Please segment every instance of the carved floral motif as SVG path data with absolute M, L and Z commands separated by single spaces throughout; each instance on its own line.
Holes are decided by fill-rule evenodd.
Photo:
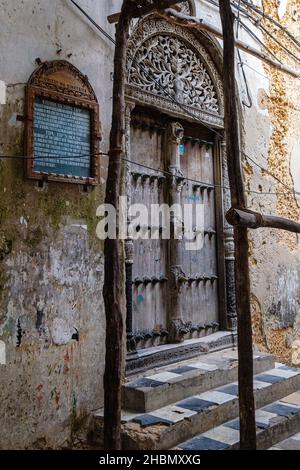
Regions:
M 204 65 L 201 60 L 193 50 L 183 41 L 177 37 L 164 35 L 153 36 L 144 42 L 142 46 L 137 52 L 133 61 L 129 76 L 129 84 L 137 86 L 141 89 L 159 96 L 167 96 L 171 99 L 175 99 L 179 104 L 207 110 L 214 113 L 219 113 L 219 107 L 215 89 L 211 79 Z
M 132 31 L 129 42 L 127 58 L 128 84 L 126 88 L 126 94 L 129 99 L 148 105 L 183 118 L 193 115 L 195 120 L 200 120 L 216 127 L 223 128 L 223 115 L 224 109 L 222 80 L 208 51 L 193 33 L 182 27 L 151 15 L 146 18 L 137 22 Z M 147 46 L 155 44 L 157 37 L 163 37 L 169 45 L 168 40 L 182 45 L 184 50 L 190 52 L 192 57 L 187 64 L 175 57 L 169 52 L 167 61 L 163 61 L 161 56 L 156 59 L 155 55 L 147 56 Z M 154 80 L 152 76 L 150 81 L 149 76 L 154 69 L 154 75 L 158 75 L 160 80 L 164 82 L 166 73 L 168 86 L 165 94 L 155 88 L 151 88 Z M 177 67 L 182 68 L 185 75 L 188 71 L 189 64 L 193 67 L 196 60 L 196 72 L 191 68 L 189 79 L 186 75 L 182 80 L 180 74 L 176 74 Z M 209 103 L 209 87 L 214 95 L 210 97 L 217 101 Z M 184 99 L 188 102 L 193 101 L 194 105 L 185 106 Z M 196 91 L 192 89 L 195 83 L 200 89 Z M 202 78 L 204 90 L 201 95 L 201 80 Z M 161 72 L 157 72 L 158 66 L 162 67 Z M 197 81 L 197 69 L 200 74 Z M 143 71 L 144 77 L 139 73 Z M 177 104 L 178 100 L 183 102 Z M 189 86 L 190 89 L 184 88 Z
M 178 5 L 180 5 L 180 9 L 182 13 L 189 15 L 193 14 L 192 13 L 192 12 L 191 8 L 190 3 L 189 1 L 186 1 L 181 4 Z

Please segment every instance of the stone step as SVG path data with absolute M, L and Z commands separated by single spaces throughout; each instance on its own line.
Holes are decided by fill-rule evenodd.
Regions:
M 238 384 L 235 382 L 198 394 L 148 413 L 134 413 L 124 412 L 122 418 L 122 432 L 123 448 L 129 450 L 165 450 L 176 446 L 179 442 L 183 442 L 237 417 L 239 412 L 238 405 Z M 256 408 L 261 408 L 290 394 L 300 389 L 300 370 L 287 367 L 278 362 L 274 368 L 256 375 L 254 379 L 254 389 Z M 103 435 L 103 410 L 94 413 L 90 435 L 92 441 L 101 447 Z
M 294 434 L 295 432 L 300 430 L 300 390 L 280 400 L 261 408 L 256 411 L 257 447 L 258 450 L 266 449 L 273 450 L 300 450 L 300 433 Z M 240 446 L 239 419 L 234 419 L 214 428 L 176 446 L 176 450 L 192 451 L 196 450 L 200 451 L 205 450 L 237 450 Z M 273 445 L 280 439 L 284 439 L 281 443 Z
M 268 450 L 300 450 L 300 432 L 299 432 L 298 432 L 278 443 L 269 448 Z M 298 430 L 300 431 L 300 427 L 299 425 Z
M 153 373 L 143 377 L 136 378 L 125 384 L 122 389 L 124 409 L 142 413 L 149 412 L 188 397 L 237 380 L 238 370 L 237 352 L 232 350 L 226 350 L 203 355 L 195 359 L 185 361 L 157 370 Z M 264 353 L 254 354 L 254 373 L 258 374 L 274 367 L 273 355 Z
M 194 338 L 188 339 L 181 343 L 173 344 L 164 344 L 136 350 L 136 353 L 128 353 L 126 360 L 126 375 L 127 377 L 135 375 L 139 373 L 143 373 L 147 370 L 160 367 L 164 367 L 168 364 L 172 364 L 194 358 L 200 355 L 235 347 L 237 343 L 237 335 L 236 331 L 220 331 L 198 338 Z

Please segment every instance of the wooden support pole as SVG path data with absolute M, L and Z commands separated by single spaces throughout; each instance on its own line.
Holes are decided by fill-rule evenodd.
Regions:
M 104 383 L 104 445 L 106 450 L 121 450 L 121 385 L 124 360 L 123 353 L 125 349 L 124 323 L 126 306 L 125 273 L 125 261 L 124 244 L 121 240 L 106 238 L 104 250 L 105 258 L 105 271 L 103 293 L 106 318 L 106 349 Z M 118 215 L 120 186 L 121 162 L 124 152 L 125 120 L 125 94 L 126 72 L 126 56 L 130 25 L 132 17 L 141 16 L 154 10 L 164 8 L 170 5 L 170 0 L 155 0 L 150 3 L 146 0 L 135 1 L 131 0 L 123 0 L 122 9 L 117 23 L 115 43 L 113 98 L 112 123 L 110 138 L 109 163 L 106 190 L 105 203 L 114 207 Z M 173 3 L 181 3 L 182 0 L 174 0 Z
M 117 239 L 106 238 L 104 250 L 105 258 L 105 273 L 103 293 L 106 317 L 106 349 L 104 383 L 104 446 L 106 450 L 121 450 L 121 387 L 123 350 L 124 320 L 125 315 L 122 309 L 123 302 L 122 295 L 125 291 L 125 274 L 120 261 L 124 256 L 122 242 Z M 111 205 L 118 210 L 121 166 L 121 159 L 123 155 L 125 126 L 125 97 L 126 67 L 126 55 L 131 17 L 130 12 L 130 0 L 124 0 L 116 31 L 116 42 L 114 62 L 114 77 L 112 123 L 110 138 L 109 163 L 106 187 L 106 194 L 105 203 Z
M 276 216 L 265 215 L 252 211 L 248 209 L 238 208 L 231 208 L 226 215 L 226 219 L 230 225 L 237 226 L 241 226 L 253 229 L 262 228 L 273 228 L 285 230 L 296 233 L 300 233 L 300 223 L 280 217 Z
M 161 14 L 166 20 L 174 22 L 178 24 L 183 27 L 207 31 L 214 36 L 220 39 L 223 39 L 223 34 L 221 30 L 214 25 L 207 22 L 200 18 L 192 17 L 177 11 L 174 9 L 168 8 Z M 300 71 L 296 70 L 273 59 L 267 55 L 257 49 L 250 46 L 244 42 L 234 38 L 234 43 L 237 48 L 257 58 L 271 66 L 283 72 L 296 78 L 300 78 Z
M 234 227 L 235 257 L 236 306 L 237 310 L 238 336 L 239 403 L 240 413 L 240 448 L 244 450 L 256 450 L 256 436 L 255 409 L 253 389 L 253 366 L 252 331 L 250 305 L 250 285 L 248 252 L 249 246 L 248 241 L 247 228 L 239 225 Z M 223 60 L 223 70 L 225 114 L 226 148 L 231 198 L 233 208 L 245 208 L 246 204 L 240 158 L 238 123 L 238 119 L 236 103 L 235 62 L 234 16 L 231 9 L 230 0 L 221 0 L 220 5 L 220 13 L 222 22 L 224 43 Z

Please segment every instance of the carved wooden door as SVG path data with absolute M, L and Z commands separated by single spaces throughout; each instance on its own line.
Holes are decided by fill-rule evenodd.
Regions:
M 138 347 L 164 342 L 167 338 L 168 292 L 167 264 L 168 250 L 168 240 L 161 240 L 159 223 L 155 228 L 151 220 L 151 207 L 155 204 L 162 204 L 167 202 L 166 181 L 167 179 L 163 172 L 157 170 L 164 170 L 163 152 L 164 128 L 163 123 L 139 114 L 132 117 L 131 125 L 130 148 L 130 157 L 132 161 L 137 162 L 144 166 L 131 164 L 131 205 L 138 204 L 144 205 L 148 210 L 149 217 L 142 223 L 136 226 L 136 233 L 148 234 L 149 240 L 143 237 L 134 241 L 133 269 L 132 276 L 133 281 L 132 298 L 133 331 Z M 157 232 L 154 240 L 150 238 L 151 229 Z
M 134 241 L 132 301 L 132 328 L 138 349 L 168 342 L 176 342 L 209 334 L 217 330 L 219 314 L 218 299 L 218 272 L 217 267 L 216 218 L 214 176 L 214 148 L 208 134 L 198 128 L 186 123 L 176 123 L 165 116 L 157 115 L 153 117 L 144 113 L 134 113 L 131 122 L 130 147 L 130 159 L 138 164 L 131 164 L 131 204 L 142 204 L 148 208 L 149 217 L 136 227 L 136 232 L 148 233 L 149 239 L 138 239 Z M 193 227 L 196 237 L 198 229 L 203 235 L 203 247 L 193 250 L 184 240 L 175 240 L 173 236 L 171 216 L 171 239 L 162 239 L 163 224 L 166 220 L 153 223 L 153 204 L 166 204 L 170 206 L 177 202 L 184 208 L 185 204 L 204 204 L 204 227 Z M 150 239 L 152 233 L 158 234 L 157 239 Z
M 219 328 L 218 276 L 217 253 L 217 238 L 215 189 L 214 147 L 211 136 L 203 130 L 202 132 L 197 128 L 190 127 L 186 124 L 184 128 L 184 136 L 180 154 L 180 166 L 184 179 L 181 195 L 182 204 L 202 205 L 203 216 L 200 220 L 200 227 L 193 221 L 193 230 L 198 238 L 199 244 L 192 245 L 188 242 L 182 244 L 182 267 L 185 278 L 179 287 L 180 311 L 185 324 L 186 335 L 197 337 L 213 333 Z

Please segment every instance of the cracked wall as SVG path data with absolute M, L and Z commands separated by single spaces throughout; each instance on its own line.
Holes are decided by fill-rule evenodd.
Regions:
M 294 220 L 299 221 L 299 199 L 295 194 L 299 187 L 299 145 L 300 81 L 266 64 L 261 64 L 258 68 L 254 67 L 253 74 L 258 82 L 256 86 L 252 85 L 251 90 L 256 100 L 254 108 L 245 112 L 244 136 L 246 149 L 265 171 L 246 160 L 245 165 L 246 188 L 262 194 L 257 196 L 253 193 L 248 195 L 248 206 L 263 213 L 277 215 Z M 299 246 L 298 235 L 278 230 L 262 229 L 250 232 L 250 253 L 251 279 L 253 299 L 252 305 L 254 341 L 261 349 L 270 351 L 283 361 L 299 366 L 299 303 L 300 299 L 299 276 Z M 266 0 L 259 3 L 266 13 L 279 21 L 299 39 L 300 33 L 297 20 L 300 12 L 299 2 L 292 0 L 285 2 L 278 2 L 274 0 Z M 299 69 L 299 61 L 288 55 L 268 34 L 259 34 L 268 50 L 268 54 L 273 53 L 284 63 L 295 69 Z M 264 27 L 269 29 L 275 39 L 294 54 L 299 56 L 299 49 L 283 32 L 279 30 L 265 17 L 261 20 Z M 265 134 L 264 142 L 259 139 L 259 146 L 248 141 L 255 140 L 257 127 L 252 120 L 257 112 L 257 123 L 261 123 L 261 135 Z M 251 70 L 248 70 L 249 81 L 252 81 Z M 275 177 L 270 176 L 268 172 L 272 173 Z M 251 166 L 251 172 L 246 166 Z
M 105 322 L 102 295 L 103 269 L 103 245 L 95 239 L 96 207 L 103 201 L 106 160 L 101 160 L 101 186 L 87 193 L 76 186 L 52 183 L 42 189 L 35 184 L 24 180 L 21 161 L 16 160 L 0 161 L 0 340 L 6 343 L 7 366 L 1 366 L 0 385 L 0 448 L 44 448 L 70 445 L 74 433 L 91 411 L 103 404 L 102 378 L 104 365 Z M 0 0 L 1 19 L 0 44 L 0 79 L 8 83 L 6 105 L 0 105 L 0 149 L 2 153 L 23 155 L 24 127 L 16 117 L 23 114 L 25 84 L 36 67 L 35 59 L 48 60 L 67 59 L 89 78 L 99 100 L 103 136 L 102 151 L 107 151 L 110 126 L 113 48 L 111 44 L 94 30 L 72 7 L 62 0 L 40 0 L 34 1 Z M 298 237 L 273 230 L 261 229 L 250 233 L 250 257 L 254 342 L 261 350 L 273 352 L 282 360 L 300 366 L 299 259 Z M 299 119 L 300 105 L 300 86 L 293 79 L 264 65 L 258 60 L 242 53 L 247 80 L 253 101 L 252 109 L 242 108 L 241 128 L 245 152 L 286 184 L 300 191 L 299 151 L 300 147 Z M 269 214 L 277 214 L 299 221 L 299 207 L 294 194 L 275 196 L 272 192 L 282 192 L 282 185 L 246 158 L 244 165 L 249 208 Z M 115 27 L 107 25 L 106 16 L 119 11 L 121 0 L 96 2 L 85 0 L 81 4 L 113 36 Z M 297 19 L 300 15 L 298 2 L 289 0 L 281 20 L 300 40 Z M 218 13 L 207 4 L 197 1 L 197 12 L 219 25 Z M 287 63 L 295 68 L 295 63 L 279 51 L 276 45 L 257 31 L 263 41 Z M 245 86 L 239 65 L 237 65 L 237 79 L 241 101 L 245 96 Z M 266 10 L 276 17 L 278 11 L 276 1 L 264 1 Z M 256 48 L 256 43 L 241 29 L 240 37 Z M 285 41 L 281 33 L 278 38 Z
M 103 403 L 103 380 L 105 345 L 105 318 L 102 297 L 103 273 L 103 245 L 96 237 L 96 208 L 104 200 L 105 162 L 101 162 L 101 185 L 86 192 L 81 186 L 61 183 L 48 183 L 41 189 L 37 183 L 23 179 L 23 160 L 13 159 L 0 159 L 0 338 L 6 347 L 6 365 L 0 365 L 0 449 L 70 447 L 75 432 L 95 408 L 100 408 Z M 112 46 L 97 35 L 87 22 L 66 2 L 59 0 L 19 1 L 1 0 L 0 63 L 1 78 L 6 84 L 6 103 L 0 105 L 0 152 L 5 155 L 23 155 L 24 125 L 16 117 L 24 114 L 25 85 L 33 71 L 37 68 L 36 59 L 47 60 L 65 59 L 74 64 L 82 73 L 87 75 L 98 97 L 103 135 L 102 149 L 106 152 L 110 122 L 111 94 Z M 106 16 L 119 8 L 115 1 L 96 6 L 93 1 L 85 1 L 85 7 L 92 11 L 100 23 L 105 21 Z

